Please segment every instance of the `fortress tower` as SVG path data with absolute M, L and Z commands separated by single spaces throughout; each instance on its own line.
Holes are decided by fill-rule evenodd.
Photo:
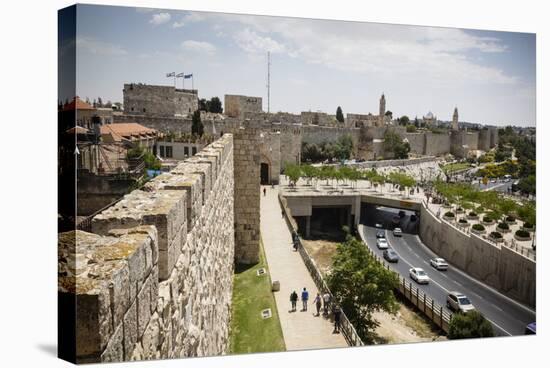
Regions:
M 457 107 L 455 107 L 452 120 L 452 124 L 451 129 L 457 131 L 459 129 L 458 124 L 458 112 Z
M 386 109 L 386 102 L 384 94 L 383 93 L 380 99 L 379 107 L 378 126 L 380 127 L 384 126 L 384 121 Z

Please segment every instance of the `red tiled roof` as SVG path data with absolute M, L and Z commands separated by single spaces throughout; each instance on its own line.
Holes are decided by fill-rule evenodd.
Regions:
M 93 106 L 83 101 L 78 97 L 80 96 L 76 96 L 70 103 L 64 105 L 63 107 L 63 111 L 86 110 L 94 110 Z
M 67 134 L 87 134 L 91 132 L 86 128 L 80 126 L 76 126 L 71 128 L 66 131 Z
M 149 138 L 157 135 L 159 133 L 154 129 L 148 128 L 141 125 L 137 123 L 118 123 L 102 125 L 100 128 L 100 132 L 103 138 L 105 139 L 116 141 L 121 141 L 122 139 L 143 138 Z

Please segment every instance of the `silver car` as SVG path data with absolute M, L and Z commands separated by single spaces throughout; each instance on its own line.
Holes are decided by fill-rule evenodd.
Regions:
M 427 275 L 425 271 L 421 268 L 415 267 L 417 268 L 413 268 L 409 269 L 409 274 L 410 278 L 420 284 L 428 284 L 430 280 L 429 276 Z
M 388 249 L 388 243 L 386 239 L 384 238 L 378 238 L 376 242 L 378 249 Z
M 430 265 L 436 269 L 439 270 L 444 271 L 448 269 L 448 265 L 446 261 L 442 258 L 432 258 L 434 259 L 430 259 Z
M 451 291 L 447 296 L 446 304 L 448 308 L 458 312 L 467 312 L 476 309 L 471 302 L 466 296 L 461 293 L 455 291 Z

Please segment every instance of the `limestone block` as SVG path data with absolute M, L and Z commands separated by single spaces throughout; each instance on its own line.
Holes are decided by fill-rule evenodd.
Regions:
M 202 158 L 194 156 L 184 161 L 185 167 L 185 172 L 189 172 L 194 173 L 201 175 L 202 179 L 203 201 L 203 205 L 207 200 L 210 194 L 212 187 L 214 183 L 212 179 L 212 161 L 206 161 Z M 178 172 L 177 167 L 175 170 L 176 174 Z
M 157 300 L 159 299 L 159 285 L 158 266 L 154 266 L 152 270 L 151 275 L 151 312 L 153 313 L 156 308 L 157 304 Z
M 128 310 L 124 317 L 123 323 L 124 345 L 124 360 L 130 360 L 133 354 L 134 349 L 136 344 L 138 340 L 137 319 L 137 303 L 138 302 L 134 301 Z
M 165 280 L 169 278 L 172 271 L 176 263 L 177 259 L 181 253 L 181 248 L 177 242 L 173 243 L 167 250 L 159 250 L 159 263 L 158 267 L 159 271 L 159 280 Z
M 140 361 L 144 359 L 143 354 L 143 349 L 141 343 L 137 342 L 139 343 L 136 343 L 133 350 L 131 354 L 130 360 L 133 361 Z
M 159 350 L 160 338 L 160 329 L 158 321 L 158 316 L 155 312 L 151 318 L 145 329 L 141 340 L 142 342 L 144 359 L 155 359 L 157 358 L 156 354 Z
M 137 321 L 138 325 L 137 331 L 140 338 L 143 334 L 151 316 L 151 290 L 152 278 L 151 276 L 146 279 L 137 297 Z
M 123 333 L 123 328 L 121 323 L 115 331 L 115 332 L 109 341 L 104 351 L 101 355 L 101 362 L 119 362 L 123 360 L 124 356 Z
M 126 196 L 120 201 L 94 217 L 92 221 L 92 232 L 100 234 L 106 234 L 112 229 L 122 229 L 144 224 L 153 225 L 157 228 L 158 242 L 158 246 L 159 250 L 167 250 L 168 246 L 178 234 L 181 230 L 182 226 L 186 224 L 186 195 L 180 191 L 167 190 L 148 192 L 136 190 Z

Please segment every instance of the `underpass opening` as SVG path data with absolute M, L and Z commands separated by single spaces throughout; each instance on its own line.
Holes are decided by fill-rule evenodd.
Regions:
M 411 234 L 419 234 L 420 213 L 416 211 L 376 205 L 367 203 L 361 203 L 361 224 L 368 226 L 374 226 L 377 224 L 381 224 L 384 229 L 392 230 L 398 226 L 404 233 Z
M 298 230 L 303 237 L 309 239 L 322 239 L 338 241 L 344 240 L 345 234 L 343 230 L 343 226 L 347 226 L 350 230 L 354 221 L 354 216 L 350 205 L 344 206 L 325 206 L 319 207 L 313 206 L 311 216 L 305 216 L 295 217 L 298 224 Z

